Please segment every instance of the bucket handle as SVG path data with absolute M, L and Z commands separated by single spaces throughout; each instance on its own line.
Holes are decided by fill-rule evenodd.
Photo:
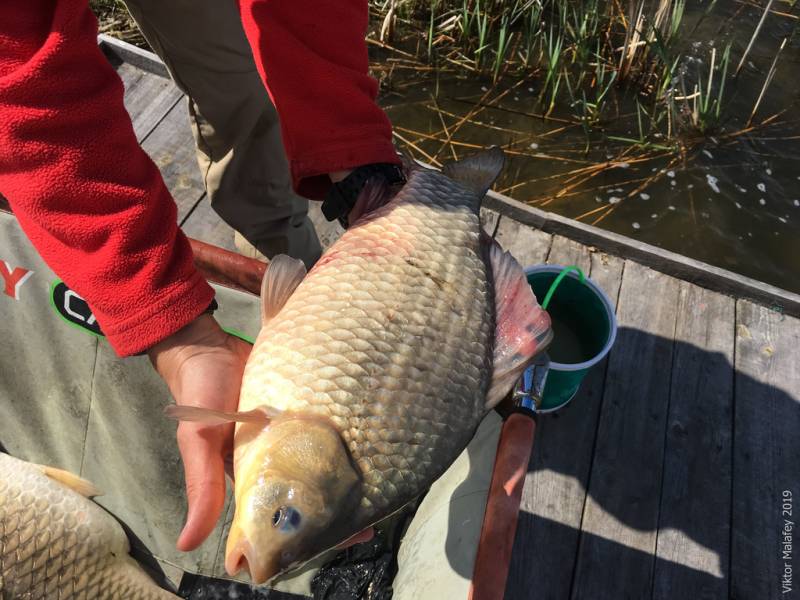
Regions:
M 585 280 L 585 277 L 581 269 L 577 265 L 572 265 L 566 267 L 560 272 L 551 285 L 541 305 L 542 310 L 546 310 L 557 288 L 565 277 L 567 276 L 569 272 L 578 272 L 582 284 Z

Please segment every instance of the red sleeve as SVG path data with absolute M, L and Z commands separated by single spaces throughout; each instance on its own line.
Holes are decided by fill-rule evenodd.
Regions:
M 244 28 L 254 52 L 257 67 L 280 116 L 283 138 L 295 187 L 299 193 L 311 198 L 322 199 L 330 183 L 324 174 L 376 162 L 400 163 L 392 143 L 391 125 L 386 115 L 375 102 L 379 84 L 367 74 L 369 65 L 365 38 L 368 22 L 368 0 L 238 0 Z
M 96 45 L 97 23 L 85 0 L 1 0 L 0 5 L 0 192 L 6 197 L 28 237 L 51 268 L 90 305 L 105 335 L 117 353 L 124 356 L 142 351 L 189 323 L 210 304 L 214 291 L 193 267 L 190 245 L 176 225 L 176 207 L 155 165 L 139 146 L 123 104 L 123 85 Z

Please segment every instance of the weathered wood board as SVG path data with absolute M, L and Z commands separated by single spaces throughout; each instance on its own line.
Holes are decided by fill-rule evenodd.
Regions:
M 572 598 L 612 599 L 649 597 L 651 593 L 664 455 L 664 436 L 667 413 L 679 284 L 677 280 L 632 262 L 626 262 L 622 280 L 617 311 L 619 330 L 609 360 L 597 437 L 582 524 L 582 532 L 572 590 Z M 642 298 L 658 298 L 659 302 L 644 302 Z
M 179 223 L 192 210 L 205 193 L 202 177 L 196 161 L 195 143 L 190 128 L 187 108 L 184 102 L 178 102 L 166 114 L 142 144 L 143 149 L 148 153 L 158 167 L 177 205 Z
M 738 599 L 761 598 L 789 598 L 799 593 L 797 543 L 791 544 L 789 556 L 785 555 L 784 534 L 787 529 L 795 541 L 797 527 L 786 522 L 797 523 L 800 512 L 800 455 L 798 448 L 800 429 L 800 321 L 747 301 L 738 301 L 736 308 L 736 356 L 734 448 L 732 505 L 731 597 Z M 794 575 L 791 594 L 784 592 L 783 584 L 786 573 Z
M 670 388 L 670 395 L 654 580 L 653 597 L 666 600 L 677 598 L 724 598 L 728 592 L 733 394 L 733 365 L 735 302 L 732 298 L 681 281 L 679 288 L 675 342 Z
M 165 116 L 181 99 L 183 95 L 169 80 L 154 74 L 146 72 L 127 63 L 123 63 L 117 69 L 117 73 L 121 77 L 126 91 L 124 98 L 125 107 L 130 115 L 137 138 L 141 142 L 150 134 Z

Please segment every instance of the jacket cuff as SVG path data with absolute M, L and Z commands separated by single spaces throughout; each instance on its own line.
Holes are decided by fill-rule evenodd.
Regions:
M 400 158 L 392 143 L 379 140 L 368 144 L 339 146 L 327 148 L 315 154 L 296 158 L 290 161 L 290 167 L 295 191 L 300 195 L 313 200 L 323 200 L 332 185 L 328 173 L 350 169 L 369 164 L 377 163 L 402 164 Z
M 146 308 L 133 314 L 123 322 L 118 324 L 111 330 L 104 329 L 105 336 L 116 353 L 121 357 L 144 354 L 151 347 L 183 328 L 209 309 L 214 301 L 215 291 L 199 273 L 195 273 L 184 285 L 171 289 L 169 293 L 150 302 Z

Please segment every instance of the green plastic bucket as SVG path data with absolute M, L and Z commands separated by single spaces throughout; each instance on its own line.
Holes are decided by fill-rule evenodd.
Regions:
M 550 412 L 562 408 L 575 396 L 588 370 L 599 362 L 607 355 L 615 340 L 617 328 L 614 308 L 609 299 L 599 286 L 587 277 L 582 282 L 579 274 L 570 271 L 556 288 L 547 308 L 553 325 L 553 340 L 547 351 L 551 360 L 542 398 L 542 403 L 536 412 Z M 566 268 L 558 265 L 541 265 L 525 268 L 527 280 L 541 305 L 555 278 Z

